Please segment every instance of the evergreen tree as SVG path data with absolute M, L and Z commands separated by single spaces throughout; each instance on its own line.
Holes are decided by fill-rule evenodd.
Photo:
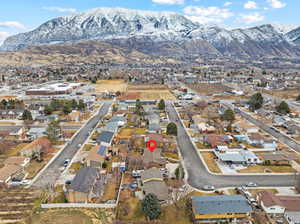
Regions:
M 161 214 L 162 213 L 160 205 L 156 195 L 152 194 L 147 194 L 143 201 L 142 202 L 142 210 L 145 216 L 151 220 L 157 219 Z
M 290 112 L 290 109 L 288 105 L 285 101 L 282 101 L 276 108 L 277 112 L 282 114 L 286 114 Z
M 222 120 L 233 122 L 235 120 L 235 116 L 234 111 L 230 109 L 226 109 L 224 113 L 221 117 Z
M 24 111 L 22 115 L 22 120 L 23 120 L 26 121 L 24 120 L 28 121 L 31 120 L 29 121 L 33 120 L 31 112 L 28 110 L 24 110 Z
M 158 105 L 158 109 L 161 110 L 165 110 L 165 103 L 163 99 L 161 99 Z
M 177 125 L 174 123 L 169 123 L 167 126 L 167 133 L 168 135 L 172 135 L 177 136 Z
M 253 95 L 252 95 L 248 103 L 249 105 L 250 110 L 254 111 L 260 109 L 262 107 L 263 103 L 263 98 L 261 94 L 262 93 L 257 93 Z

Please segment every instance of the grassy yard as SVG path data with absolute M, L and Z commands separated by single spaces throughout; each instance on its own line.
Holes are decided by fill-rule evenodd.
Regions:
M 38 172 L 46 165 L 48 161 L 45 160 L 41 162 L 37 162 L 36 160 L 32 160 L 30 163 L 25 169 L 28 174 L 27 179 L 33 179 Z
M 118 135 L 121 138 L 129 138 L 133 135 L 135 134 L 140 135 L 145 135 L 147 133 L 145 128 L 124 128 L 122 129 L 121 129 Z
M 20 143 L 20 144 L 13 148 L 9 150 L 5 156 L 9 157 L 14 156 L 18 156 L 18 155 L 20 151 L 21 150 L 27 145 L 29 144 L 27 143 Z
M 272 194 L 277 194 L 278 192 L 278 190 L 276 189 L 249 189 L 250 193 L 254 196 L 256 197 L 257 193 L 261 191 L 266 191 L 274 193 Z
M 72 169 L 74 173 L 77 173 L 83 165 L 81 162 L 75 162 L 71 164 L 70 169 L 71 171 Z
M 0 125 L 16 125 L 16 123 L 15 122 L 5 121 L 0 121 Z
M 39 223 L 48 224 L 54 224 L 58 223 L 63 224 L 93 224 L 92 219 L 92 218 L 87 215 L 83 212 L 78 209 L 60 209 L 56 210 L 46 210 L 38 214 L 33 216 L 31 222 L 33 224 L 41 224 Z
M 83 148 L 83 151 L 90 151 L 94 146 L 90 144 L 85 144 Z
M 141 222 L 146 221 L 146 220 L 143 214 L 141 206 L 141 202 L 139 199 L 132 197 L 125 201 L 120 203 L 117 209 L 118 219 L 122 220 L 123 221 L 134 221 L 138 222 L 139 221 Z
M 168 152 L 164 152 L 163 151 L 162 156 L 165 157 L 178 160 L 179 158 L 178 154 L 176 153 Z
M 195 142 L 195 146 L 196 145 L 198 149 L 209 149 L 210 147 L 209 146 L 205 146 L 203 143 L 199 142 Z
M 250 166 L 244 169 L 238 170 L 239 173 L 267 173 L 264 171 L 268 171 L 274 173 L 294 173 L 295 171 L 292 167 L 287 165 L 288 166 L 270 166 L 256 165 L 252 165 L 254 166 Z
M 201 152 L 201 155 L 204 160 L 205 160 L 206 164 L 211 172 L 218 173 L 222 173 L 215 161 L 214 158 L 214 154 L 211 152 Z

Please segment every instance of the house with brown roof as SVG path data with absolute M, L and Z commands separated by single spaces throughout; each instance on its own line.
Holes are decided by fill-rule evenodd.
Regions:
M 154 152 L 149 151 L 151 150 L 146 149 L 144 150 L 143 157 L 143 163 L 145 167 L 149 167 L 152 164 L 164 165 L 166 162 L 166 160 L 165 159 L 161 157 L 161 152 L 162 152 L 161 148 L 157 148 Z
M 216 135 L 213 134 L 209 135 L 204 135 L 203 140 L 204 144 L 212 147 L 213 148 L 214 148 L 220 145 L 224 145 L 228 144 L 232 141 L 232 137 L 225 135 Z
M 85 159 L 87 166 L 90 167 L 101 168 L 106 156 L 107 152 L 107 147 L 103 145 L 96 145 L 89 151 L 88 155 Z
M 258 192 L 257 199 L 259 203 L 265 212 L 272 217 L 281 217 L 285 214 L 291 213 L 298 213 L 299 216 L 300 214 L 300 196 L 288 196 L 274 195 L 273 193 L 265 191 Z M 290 223 L 292 222 L 287 222 Z
M 290 162 L 294 160 L 298 160 L 299 158 L 295 155 L 292 153 L 291 153 L 284 151 L 275 151 L 273 152 L 269 152 L 261 153 L 259 154 L 259 158 L 263 161 L 267 161 L 271 164 L 273 165 L 277 165 L 281 164 L 286 165 L 290 164 Z
M 150 168 L 152 169 L 145 170 L 141 175 L 142 187 L 143 195 L 145 196 L 150 193 L 155 194 L 160 202 L 165 202 L 169 200 L 169 193 L 168 188 L 163 179 L 163 177 L 159 169 L 155 168 Z
M 40 137 L 24 147 L 24 148 L 20 150 L 20 155 L 24 157 L 28 157 L 30 158 L 41 155 L 43 153 L 47 153 L 49 149 L 50 149 L 52 144 L 51 143 L 48 138 L 44 137 Z

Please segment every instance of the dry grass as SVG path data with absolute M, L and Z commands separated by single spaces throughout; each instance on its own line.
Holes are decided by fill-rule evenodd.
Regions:
M 105 202 L 105 201 L 112 200 L 116 200 L 118 191 L 117 192 L 118 188 L 118 184 L 116 178 L 113 178 L 108 181 L 108 182 L 105 186 L 105 190 L 102 198 L 100 199 Z
M 20 144 L 13 148 L 9 150 L 7 155 L 5 156 L 9 157 L 13 156 L 17 156 L 22 149 L 27 145 L 29 144 L 27 143 L 20 143 Z
M 83 151 L 90 151 L 93 147 L 93 145 L 89 144 L 85 144 L 83 148 Z
M 223 93 L 224 91 L 228 91 L 232 89 L 228 87 L 221 84 L 210 84 L 203 83 L 199 84 L 192 84 L 187 86 L 193 89 L 202 95 L 210 96 L 214 94 Z
M 0 125 L 16 125 L 16 123 L 15 122 L 5 121 L 0 121 Z
M 133 135 L 135 134 L 140 135 L 145 135 L 146 133 L 146 129 L 144 128 L 122 128 L 119 133 L 118 136 L 121 138 L 129 138 Z
M 78 209 L 60 209 L 58 210 L 47 210 L 44 212 L 40 213 L 37 215 L 32 217 L 32 224 L 41 224 L 39 223 L 48 224 L 54 224 L 58 223 L 67 224 L 93 224 L 92 219 L 83 212 Z
M 208 149 L 209 147 L 204 145 L 204 144 L 200 142 L 196 142 L 195 145 L 196 145 L 198 149 Z
M 164 152 L 163 151 L 162 156 L 165 157 L 178 160 L 179 158 L 178 154 L 177 153 L 169 152 Z
M 76 162 L 72 163 L 69 169 L 71 170 L 75 173 L 77 173 L 83 165 L 81 162 Z
M 268 173 L 264 171 L 268 171 L 274 173 L 293 173 L 296 171 L 290 166 L 270 166 L 256 165 L 252 165 L 254 166 L 250 166 L 244 169 L 238 170 L 239 173 Z
M 214 159 L 214 154 L 211 152 L 202 152 L 200 153 L 206 164 L 211 172 L 218 173 L 222 173 L 220 169 L 216 163 Z
M 146 221 L 146 220 L 143 214 L 141 206 L 141 202 L 139 199 L 131 197 L 123 202 L 120 203 L 118 207 L 118 219 L 122 220 L 123 221 L 132 221 L 130 222 L 137 221 L 135 222 L 142 221 Z
M 96 93 L 107 92 L 115 92 L 119 91 L 122 92 L 126 92 L 127 88 L 127 82 L 126 84 L 124 80 L 99 80 L 94 86 L 96 90 Z
M 278 190 L 276 189 L 270 188 L 272 189 L 249 189 L 250 193 L 255 197 L 256 197 L 257 193 L 261 191 L 266 191 L 274 193 L 272 194 L 277 194 L 278 192 Z
M 33 179 L 38 172 L 47 164 L 47 161 L 38 162 L 35 160 L 31 161 L 30 163 L 25 169 L 28 174 L 27 179 Z

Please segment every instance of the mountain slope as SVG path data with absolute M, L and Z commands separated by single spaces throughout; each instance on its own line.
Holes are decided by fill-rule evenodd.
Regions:
M 223 56 L 253 58 L 268 57 L 296 57 L 300 56 L 300 49 L 294 45 L 300 42 L 300 28 L 292 30 L 294 27 L 275 24 L 268 24 L 249 28 L 228 30 L 215 25 L 206 26 L 195 23 L 183 16 L 173 12 L 156 12 L 116 8 L 98 8 L 53 19 L 48 21 L 32 31 L 20 34 L 7 38 L 1 47 L 2 50 L 9 51 L 13 51 L 23 49 L 32 46 L 51 45 L 60 43 L 69 45 L 73 43 L 92 40 L 99 40 L 111 47 L 119 47 L 126 51 L 133 49 L 145 54 L 153 56 L 164 56 L 184 60 L 191 57 L 198 57 L 204 55 L 221 57 Z

